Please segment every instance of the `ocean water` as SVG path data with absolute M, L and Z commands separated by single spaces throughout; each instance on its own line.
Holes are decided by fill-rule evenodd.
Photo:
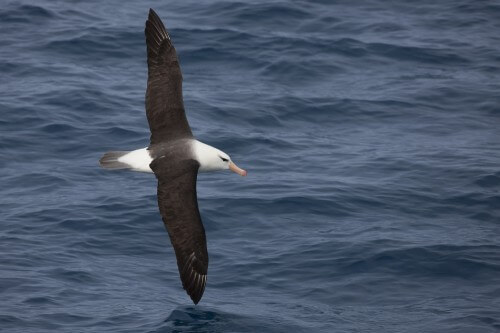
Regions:
M 493 1 L 310 1 L 119 1 L 3 0 L 0 17 L 0 332 L 500 332 L 500 3 Z M 146 54 L 143 30 L 149 7 L 155 8 L 169 30 L 179 55 L 184 77 L 184 96 L 188 119 L 197 138 L 227 152 L 249 175 L 245 178 L 223 172 L 198 176 L 198 200 L 207 235 L 210 260 L 208 283 L 202 302 L 195 307 L 181 287 L 174 255 L 156 205 L 156 181 L 154 175 L 99 169 L 98 158 L 107 150 L 131 150 L 148 145 L 149 131 L 145 116 Z

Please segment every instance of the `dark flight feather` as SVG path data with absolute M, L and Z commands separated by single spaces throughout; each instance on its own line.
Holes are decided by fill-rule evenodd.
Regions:
M 204 292 L 206 283 L 208 264 L 208 256 L 205 232 L 201 219 L 198 207 L 196 189 L 196 185 L 199 163 L 192 159 L 173 160 L 167 156 L 154 159 L 150 166 L 158 180 L 158 205 L 176 255 L 178 268 L 183 287 L 196 305 L 199 302 Z
M 150 9 L 148 18 L 145 29 L 147 49 L 148 75 L 148 80 L 146 94 L 146 113 L 151 132 L 151 145 L 165 141 L 185 138 L 189 138 L 193 136 L 185 114 L 182 93 L 182 75 L 176 51 L 172 43 L 169 35 L 161 20 L 154 11 Z

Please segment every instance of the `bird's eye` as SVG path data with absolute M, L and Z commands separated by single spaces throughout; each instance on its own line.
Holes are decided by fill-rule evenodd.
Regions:
M 225 158 L 218 156 L 222 159 L 222 161 L 226 162 L 229 160 Z

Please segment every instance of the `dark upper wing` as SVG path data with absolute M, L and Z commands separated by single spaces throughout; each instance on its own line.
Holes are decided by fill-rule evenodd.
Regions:
M 199 165 L 197 161 L 191 159 L 174 162 L 169 157 L 160 157 L 150 164 L 158 180 L 158 203 L 161 215 L 166 227 L 176 254 L 178 267 L 183 286 L 196 305 L 203 295 L 206 283 L 208 263 L 208 257 L 205 233 L 198 208 L 196 189 L 196 182 Z
M 146 97 L 146 112 L 151 132 L 151 143 L 154 144 L 163 141 L 187 137 L 191 137 L 192 133 L 186 118 L 184 109 L 182 91 L 182 76 L 176 52 L 169 35 L 157 14 L 151 8 L 150 10 L 145 30 L 147 48 L 148 78 Z

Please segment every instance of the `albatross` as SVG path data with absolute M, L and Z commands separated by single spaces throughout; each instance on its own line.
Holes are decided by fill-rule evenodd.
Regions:
M 179 274 L 183 287 L 195 305 L 199 302 L 204 292 L 207 281 L 208 258 L 205 231 L 199 213 L 196 190 L 197 173 L 221 170 L 230 170 L 242 176 L 246 176 L 247 172 L 236 165 L 227 153 L 196 140 L 192 133 L 185 114 L 182 92 L 182 75 L 177 55 L 169 34 L 161 20 L 154 10 L 150 9 L 145 28 L 147 51 L 148 77 L 145 101 L 146 114 L 151 133 L 149 147 L 130 151 L 114 151 L 105 153 L 100 160 L 100 165 L 107 169 L 129 169 L 134 171 L 154 173 L 157 179 L 157 195 L 159 210 L 168 233 L 175 252 Z

